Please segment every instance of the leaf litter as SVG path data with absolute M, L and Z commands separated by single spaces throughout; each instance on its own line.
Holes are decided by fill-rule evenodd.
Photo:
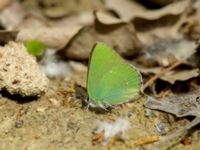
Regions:
M 200 100 L 199 92 L 200 94 L 200 88 L 199 88 L 195 90 L 194 90 L 189 93 L 185 94 L 174 95 L 169 97 L 162 98 L 161 100 L 155 100 L 154 98 L 150 97 L 148 97 L 148 99 L 146 103 L 145 102 L 145 106 L 151 109 L 161 110 L 162 111 L 173 114 L 174 115 L 177 117 L 186 117 L 191 116 L 195 117 L 193 120 L 186 125 L 170 133 L 162 140 L 157 145 L 162 144 L 169 140 L 185 135 L 189 130 L 200 123 L 200 103 L 199 98 Z
M 136 35 L 135 36 L 135 31 L 133 25 L 129 23 L 124 22 L 105 13 L 99 12 L 95 12 L 95 16 L 94 25 L 91 25 L 83 27 L 71 40 L 66 46 L 63 50 L 63 51 L 67 58 L 83 60 L 89 58 L 91 48 L 96 41 L 105 42 L 111 47 L 115 48 L 119 53 L 126 56 L 130 56 L 136 54 L 138 51 L 140 47 L 140 43 Z M 122 35 L 118 38 L 111 38 L 117 36 L 118 34 Z M 85 39 L 84 41 L 81 39 Z
M 17 45 L 24 44 L 30 40 L 39 40 L 46 46 L 45 53 L 35 59 L 42 72 L 38 71 L 36 79 L 40 79 L 40 74 L 45 73 L 49 80 L 48 89 L 36 99 L 21 96 L 31 94 L 22 92 L 18 89 L 13 92 L 19 96 L 12 95 L 13 91 L 6 90 L 7 94 L 3 91 L 0 96 L 0 111 L 5 112 L 0 115 L 1 124 L 0 128 L 2 141 L 0 148 L 5 149 L 16 149 L 16 144 L 21 149 L 95 149 L 138 149 L 142 148 L 169 149 L 198 149 L 199 103 L 200 67 L 199 50 L 200 29 L 199 16 L 200 9 L 198 0 L 172 0 L 164 1 L 156 0 L 140 1 L 136 0 L 72 1 L 48 1 L 13 1 L 4 0 L 0 6 L 1 11 L 0 16 L 1 37 L 0 42 L 3 54 L 0 59 L 4 56 L 4 52 L 10 40 Z M 98 41 L 106 43 L 138 68 L 143 76 L 144 84 L 143 88 L 147 98 L 143 97 L 136 101 L 118 106 L 109 112 L 104 113 L 96 111 L 86 111 L 84 102 L 87 98 L 86 85 L 88 59 L 93 45 Z M 127 121 L 130 126 L 121 132 L 127 131 L 126 138 L 117 138 L 116 134 L 106 136 L 108 132 L 105 124 L 110 127 L 117 127 L 117 117 Z M 22 67 L 17 74 L 22 76 L 19 80 L 26 79 L 33 70 L 24 75 L 22 70 L 29 70 L 26 64 L 16 63 L 16 69 Z M 11 70 L 3 78 L 12 76 L 13 84 L 20 84 Z M 193 143 L 185 146 L 180 141 L 189 135 Z M 100 130 L 95 136 L 93 132 L 96 128 L 95 122 L 99 122 Z M 27 112 L 18 117 L 22 107 Z M 20 50 L 16 50 L 12 57 L 20 55 Z M 31 89 L 30 85 L 34 80 L 26 84 L 26 89 Z M 100 145 L 107 142 L 105 146 Z M 13 59 L 8 55 L 8 59 Z M 143 103 L 147 108 L 143 107 Z

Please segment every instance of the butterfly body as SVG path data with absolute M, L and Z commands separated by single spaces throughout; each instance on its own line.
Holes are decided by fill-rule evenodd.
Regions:
M 139 93 L 141 88 L 141 76 L 137 69 L 130 64 L 129 64 L 114 51 L 102 43 L 97 43 L 94 47 L 92 52 L 91 54 L 88 74 L 87 83 L 87 89 L 91 106 L 98 106 L 103 107 L 121 104 L 129 101 Z

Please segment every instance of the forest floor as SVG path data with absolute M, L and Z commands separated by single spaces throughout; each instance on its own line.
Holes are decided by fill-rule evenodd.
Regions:
M 199 150 L 200 144 L 200 132 L 199 128 L 200 120 L 200 14 L 200 2 L 196 0 L 150 0 L 146 1 L 132 0 L 88 0 L 84 1 L 62 0 L 55 1 L 51 0 L 35 0 L 31 1 L 21 0 L 17 1 L 3 0 L 0 4 L 0 87 L 0 150 L 118 150 L 151 150 L 155 149 L 168 150 Z M 88 107 L 86 102 L 88 97 L 86 84 L 89 58 L 93 45 L 99 40 L 113 49 L 129 63 L 137 68 L 141 74 L 143 81 L 141 96 L 132 101 L 106 110 Z M 44 53 L 37 57 L 29 55 L 26 50 L 27 42 L 33 40 L 41 42 L 45 47 Z M 108 129 L 110 138 L 106 139 Z M 106 127 L 99 132 L 100 127 Z M 112 133 L 115 129 L 116 135 Z

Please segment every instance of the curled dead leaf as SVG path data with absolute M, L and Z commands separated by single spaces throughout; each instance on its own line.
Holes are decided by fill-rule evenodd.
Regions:
M 124 56 L 130 56 L 138 53 L 139 49 L 141 46 L 139 41 L 136 35 L 135 30 L 132 24 L 123 22 L 123 21 L 117 19 L 110 16 L 104 16 L 107 14 L 103 14 L 97 13 L 95 16 L 95 24 L 93 25 L 83 27 L 71 40 L 63 50 L 63 51 L 68 58 L 78 59 L 81 60 L 88 59 L 89 57 L 92 46 L 98 41 L 106 43 L 111 47 Z
M 129 22 L 126 22 L 120 19 L 114 17 L 105 12 L 101 11 L 97 11 L 94 13 L 95 17 L 98 21 L 99 22 L 104 25 L 110 25 L 119 24 L 122 23 L 120 24 L 127 23 Z
M 115 12 L 120 18 L 121 19 L 125 21 L 131 21 L 134 23 L 138 38 L 143 45 L 146 46 L 154 45 L 156 41 L 154 40 L 159 39 L 163 40 L 174 39 L 180 39 L 182 36 L 179 32 L 180 27 L 183 22 L 184 18 L 181 16 L 184 16 L 187 11 L 187 9 L 191 7 L 190 2 L 190 1 L 185 0 L 181 1 L 177 1 L 159 9 L 155 9 L 151 10 L 146 8 L 140 4 L 135 1 L 123 0 L 106 0 L 105 2 L 105 6 L 109 9 Z M 126 9 L 123 8 L 125 7 Z
M 160 6 L 162 6 L 167 5 L 175 1 L 178 1 L 176 0 L 163 0 L 165 1 L 161 0 L 148 0 L 146 1 Z
M 79 25 L 75 26 L 65 27 L 41 27 L 36 30 L 35 28 L 25 28 L 20 30 L 17 37 L 17 41 L 21 41 L 24 42 L 32 39 L 36 39 L 44 43 L 47 47 L 51 48 L 60 49 L 64 47 L 69 41 L 81 28 L 81 26 Z
M 79 25 L 84 26 L 88 25 L 93 24 L 94 18 L 93 11 L 85 11 L 87 12 L 83 12 L 79 14 L 74 14 L 67 16 L 66 17 L 54 20 L 50 20 L 51 27 L 52 26 L 61 27 L 66 26 L 71 27 L 69 26 Z
M 198 100 L 198 98 L 200 95 L 200 88 L 198 87 L 197 89 L 192 91 L 189 93 L 173 95 L 168 97 L 162 98 L 161 100 L 157 100 L 151 97 L 148 97 L 148 99 L 146 103 L 145 102 L 145 107 L 152 109 L 154 109 L 164 111 L 175 115 L 178 117 L 193 116 L 200 117 L 200 104 Z
M 43 0 L 44 1 L 39 1 L 41 7 L 43 5 L 42 10 L 45 15 L 46 16 L 50 18 L 60 18 L 73 13 L 76 13 L 90 10 L 99 9 L 103 7 L 102 2 L 103 1 L 95 0 L 86 0 L 82 1 L 66 0 L 68 1 L 59 0 L 55 1 Z
M 185 81 L 192 78 L 200 76 L 199 75 L 199 69 L 193 69 L 191 70 L 185 70 L 175 71 L 175 70 L 168 72 L 163 76 L 162 76 L 159 78 L 170 83 L 173 84 L 177 81 Z
M 149 10 L 143 6 L 138 3 L 134 1 L 124 0 L 106 0 L 105 2 L 105 6 L 109 9 L 113 10 L 114 11 L 119 15 L 122 20 L 124 20 L 128 21 L 133 20 L 137 18 L 140 18 L 148 20 L 155 20 L 160 18 L 164 16 L 171 15 L 180 15 L 187 7 L 189 3 L 189 1 L 187 0 L 178 1 L 174 3 L 172 3 L 166 6 L 156 10 Z M 125 8 L 127 9 L 124 9 Z
M 199 69 L 197 68 L 195 69 L 174 69 L 167 72 L 157 78 L 158 79 L 162 79 L 160 80 L 166 81 L 171 84 L 173 84 L 177 81 L 186 81 L 188 80 L 199 76 Z M 148 75 L 156 74 L 154 75 L 156 75 L 162 72 L 163 71 L 162 68 L 158 67 L 153 67 L 155 68 L 140 68 L 140 72 L 147 76 Z
M 199 92 L 200 94 L 200 89 L 198 86 L 198 88 L 188 93 L 180 94 L 175 95 L 163 98 L 161 100 L 157 100 L 151 97 L 148 97 L 148 99 L 146 103 L 145 102 L 145 107 L 152 109 L 158 110 L 173 114 L 174 115 L 178 117 L 182 117 L 193 116 L 195 117 L 192 121 L 181 127 L 169 133 L 159 142 L 151 148 L 153 149 L 157 148 L 162 145 L 171 140 L 173 140 L 176 142 L 182 140 L 181 136 L 182 137 L 183 137 L 187 134 L 189 130 L 200 123 L 200 103 L 199 98 L 200 100 Z

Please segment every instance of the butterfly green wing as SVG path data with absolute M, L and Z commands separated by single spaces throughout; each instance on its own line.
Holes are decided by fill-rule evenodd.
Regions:
M 106 103 L 114 105 L 116 104 L 120 104 L 128 101 L 139 93 L 141 84 L 141 78 L 137 71 L 131 65 L 124 63 L 122 63 L 115 66 L 114 66 L 102 77 L 101 81 L 98 86 L 97 84 L 96 90 L 98 91 L 95 98 L 100 104 L 100 101 L 106 104 Z
M 141 84 L 141 78 L 139 73 L 134 67 L 129 64 L 126 63 L 118 54 L 108 47 L 101 43 L 97 43 L 94 48 L 92 54 L 90 61 L 90 63 L 88 75 L 87 88 L 90 100 L 91 100 L 96 103 L 101 104 L 109 104 L 113 105 L 123 103 L 131 99 L 132 98 L 139 92 Z
M 90 62 L 89 66 L 87 82 L 87 87 L 88 93 L 90 98 L 94 98 L 98 92 L 96 89 L 97 86 L 104 75 L 106 73 L 115 65 L 121 62 L 122 61 L 120 57 L 121 56 L 116 55 L 116 53 L 107 47 L 102 43 L 97 43 L 94 47 L 92 51 L 92 54 L 90 58 Z

